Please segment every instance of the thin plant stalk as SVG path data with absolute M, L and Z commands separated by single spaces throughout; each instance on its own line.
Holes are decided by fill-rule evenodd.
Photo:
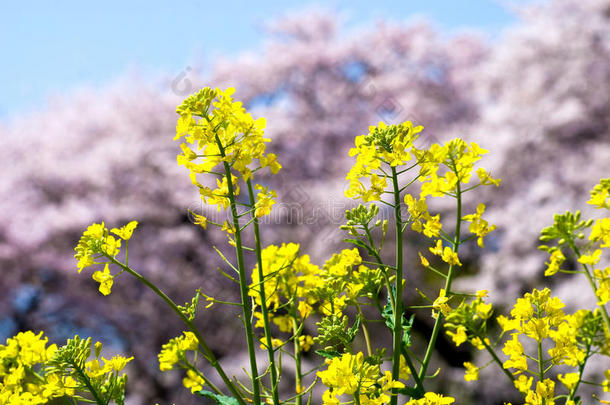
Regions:
M 143 276 L 131 268 L 118 261 L 113 256 L 106 256 L 110 261 L 118 266 L 125 271 L 133 276 L 149 288 L 163 300 L 178 316 L 190 331 L 194 333 L 206 359 L 217 372 L 224 383 L 240 405 L 246 405 L 246 403 L 228 376 L 227 376 L 219 362 L 199 331 L 192 321 L 188 319 L 185 315 L 171 299 L 153 283 Z M 223 392 L 204 376 L 204 380 L 209 387 L 219 395 Z
M 433 353 L 438 335 L 439 334 L 443 317 L 443 315 L 440 310 L 435 321 L 432 333 L 421 367 L 419 374 L 420 381 L 424 379 Z M 458 177 L 456 188 L 457 210 L 457 215 L 454 239 L 453 242 L 453 252 L 457 254 L 460 244 L 460 237 L 462 217 L 462 199 L 461 201 L 462 194 L 460 180 Z M 454 265 L 450 265 L 448 271 L 445 284 L 445 288 L 446 296 L 450 297 L 450 292 L 453 276 Z
M 600 302 L 596 292 L 597 290 L 597 286 L 589 269 L 586 264 L 581 264 L 584 271 L 586 277 L 592 289 L 597 301 Z M 610 318 L 604 304 L 598 304 L 599 309 L 600 308 L 604 322 L 608 331 L 610 332 Z M 579 258 L 581 254 L 579 250 L 573 242 L 571 242 L 570 247 Z
M 400 197 L 400 193 L 396 168 L 391 166 L 394 201 L 395 230 L 396 250 L 395 281 L 394 316 L 393 344 L 392 367 L 392 380 L 399 381 L 400 361 L 403 333 L 402 324 L 402 320 L 403 272 L 403 255 L 402 224 Z M 391 405 L 397 405 L 398 399 L 398 391 L 395 387 L 392 391 Z M 391 295 L 393 291 L 387 291 Z
M 511 383 L 514 382 L 515 378 L 513 374 L 507 369 L 503 367 L 503 363 L 502 362 L 497 355 L 492 347 L 486 342 L 484 336 L 483 338 L 479 338 L 485 348 L 492 357 L 493 361 L 497 364 L 506 376 L 510 379 Z
M 245 268 L 243 250 L 239 220 L 237 210 L 231 171 L 229 163 L 223 161 L 227 182 L 228 194 L 227 198 L 229 199 L 233 224 L 235 240 L 235 245 L 237 257 L 240 289 L 243 312 L 243 321 L 246 333 L 247 348 L 249 357 L 252 386 L 253 400 L 254 404 L 260 404 L 260 384 L 254 344 L 254 333 L 252 325 L 252 307 L 251 300 L 248 293 L 249 289 Z M 225 156 L 225 150 L 217 134 L 216 141 L 223 159 Z
M 271 384 L 273 403 L 275 405 L 279 404 L 278 382 L 277 369 L 275 361 L 275 352 L 273 347 L 266 296 L 262 256 L 260 232 L 259 231 L 259 220 L 253 213 L 253 225 L 255 240 L 255 248 L 257 260 L 258 274 L 260 282 L 258 287 L 261 304 L 261 310 L 263 318 L 264 330 L 269 361 Z M 249 193 L 250 206 L 254 209 L 255 205 L 255 199 L 251 180 L 249 178 L 247 181 L 248 194 Z
M 582 378 L 585 366 L 590 354 L 591 345 L 588 342 L 587 346 L 585 358 L 586 360 L 582 362 L 579 366 L 579 371 L 578 380 L 577 382 L 570 392 L 568 400 L 573 400 L 576 394 L 578 388 L 582 380 Z
M 302 377 L 301 354 L 300 339 L 302 327 L 301 329 L 298 324 L 297 309 L 293 302 L 292 307 L 292 311 L 291 311 L 293 327 L 294 342 L 295 366 L 295 382 L 297 394 L 295 400 L 295 405 L 302 405 Z

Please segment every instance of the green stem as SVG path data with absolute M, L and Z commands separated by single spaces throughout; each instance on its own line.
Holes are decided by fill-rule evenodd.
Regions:
M 394 314 L 395 312 L 395 298 L 391 292 L 391 288 L 389 279 L 385 270 L 389 268 L 393 268 L 393 266 L 388 266 L 384 264 L 378 251 L 374 248 L 374 244 L 372 236 L 368 227 L 365 227 L 365 231 L 370 244 L 373 249 L 373 254 L 376 260 L 382 271 L 382 273 L 388 291 L 388 295 L 390 299 L 390 304 Z M 383 312 L 382 308 L 380 312 Z
M 586 265 L 583 265 L 585 272 L 586 278 L 587 278 L 596 298 L 597 304 L 600 309 L 608 332 L 610 332 L 610 318 L 604 305 L 599 303 L 599 298 L 597 295 L 597 287 L 589 270 Z
M 367 239 L 372 250 L 376 258 L 379 256 L 379 252 L 376 247 L 372 235 L 368 226 L 368 225 L 365 224 L 363 228 L 367 237 Z
M 597 286 L 593 278 L 587 265 L 585 264 L 581 264 L 584 270 L 585 275 L 591 287 L 596 298 L 596 301 L 599 302 L 599 298 L 597 295 Z M 601 311 L 608 333 L 610 333 L 610 318 L 606 310 L 605 305 L 597 303 L 597 304 Z M 573 241 L 570 241 L 569 245 L 576 255 L 578 257 L 582 256 L 580 252 Z
M 544 378 L 544 362 L 542 346 L 542 342 L 538 341 L 537 347 L 538 357 L 539 371 L 538 373 L 539 377 L 539 381 L 542 382 Z
M 369 332 L 367 322 L 367 320 L 364 315 L 358 302 L 356 301 L 355 300 L 355 305 L 360 316 L 361 321 L 361 325 L 363 332 L 367 349 L 368 355 L 371 356 L 373 355 L 373 352 L 371 344 Z
M 542 340 L 541 337 L 537 344 L 537 359 L 539 367 L 537 368 L 539 369 L 538 373 L 539 381 L 542 382 L 544 378 L 544 360 L 542 346 Z M 539 320 L 541 317 L 541 312 L 540 306 L 537 305 L 536 316 Z
M 440 310 L 435 321 L 432 333 L 419 374 L 419 379 L 424 380 L 425 376 L 436 342 L 440 330 L 443 317 L 443 315 Z M 453 252 L 457 254 L 460 244 L 460 237 L 462 217 L 461 183 L 458 176 L 458 181 L 456 187 L 457 211 L 457 215 L 454 239 L 453 244 Z M 445 287 L 446 296 L 450 298 L 450 292 L 453 276 L 454 266 L 450 264 L 446 278 Z
M 425 377 L 425 374 L 433 353 L 438 335 L 440 331 L 443 315 L 439 310 L 433 328 L 432 333 L 425 354 L 419 373 L 419 377 L 422 381 Z M 452 274 L 453 266 L 450 265 L 447 280 L 445 286 L 451 283 L 447 282 L 451 279 Z
M 96 403 L 99 405 L 105 405 L 104 401 L 102 399 L 92 385 L 90 380 L 84 371 L 74 362 L 73 361 L 72 366 L 77 373 L 85 384 L 87 388 L 94 398 Z
M 403 333 L 402 322 L 403 272 L 403 254 L 402 225 L 400 194 L 397 171 L 395 167 L 391 165 L 393 187 L 394 201 L 395 230 L 396 252 L 395 281 L 394 318 L 393 343 L 392 370 L 392 380 L 399 381 L 400 359 Z M 391 405 L 397 405 L 398 399 L 398 389 L 392 389 Z M 392 295 L 391 291 L 387 292 Z
M 587 343 L 587 348 L 586 352 L 585 359 L 579 366 L 579 373 L 578 380 L 576 384 L 572 389 L 569 394 L 568 401 L 573 399 L 576 393 L 582 379 L 583 371 L 584 373 L 584 368 L 589 357 L 591 345 Z
M 228 196 L 230 203 L 231 213 L 233 224 L 238 265 L 240 290 L 243 307 L 243 320 L 246 333 L 247 347 L 250 363 L 253 398 L 254 405 L 260 404 L 260 387 L 254 342 L 254 334 L 252 324 L 252 307 L 251 300 L 248 293 L 249 287 L 247 280 L 244 262 L 243 248 L 241 238 L 241 233 L 238 215 L 230 166 L 228 162 L 223 161 L 225 172 L 225 176 L 227 180 Z M 225 150 L 217 134 L 216 141 L 222 156 L 225 157 Z
M 380 265 L 384 267 L 384 268 L 393 269 L 395 268 L 393 266 L 381 263 L 381 264 L 377 261 L 372 261 L 362 260 L 363 265 L 364 264 L 379 265 Z
M 275 354 L 272 343 L 271 329 L 270 325 L 268 309 L 266 302 L 266 297 L 261 246 L 261 241 L 259 229 L 259 222 L 257 217 L 253 214 L 253 224 L 255 240 L 255 248 L 258 266 L 259 286 L 259 294 L 261 302 L 261 310 L 263 317 L 265 335 L 269 361 L 269 365 L 271 374 L 271 383 L 273 402 L 274 405 L 279 405 L 278 381 L 277 370 L 275 362 Z M 249 178 L 247 182 L 250 204 L 253 210 L 255 206 L 255 199 L 252 184 Z
M 153 283 L 139 273 L 110 256 L 105 256 L 112 262 L 133 276 L 149 288 L 163 300 L 178 316 L 191 332 L 195 334 L 203 353 L 210 364 L 217 372 L 229 390 L 235 397 L 238 402 L 242 405 L 247 405 L 229 378 L 224 371 L 214 354 L 205 341 L 199 330 L 194 324 L 178 307 L 170 298 Z M 210 386 L 210 388 L 218 394 L 223 394 L 221 390 L 217 387 L 208 379 L 204 377 L 205 382 Z
M 505 368 L 504 369 L 502 361 L 498 358 L 498 357 L 493 349 L 489 346 L 490 345 L 486 342 L 484 336 L 483 338 L 479 337 L 481 341 L 485 348 L 492 357 L 493 359 L 499 366 L 506 376 L 510 379 L 511 383 L 514 382 L 515 378 L 511 372 Z
M 295 384 L 297 388 L 297 394 L 295 400 L 295 405 L 302 405 L 302 376 L 301 355 L 300 340 L 301 332 L 302 328 L 299 328 L 297 314 L 297 309 L 293 302 L 291 313 L 292 317 L 294 340 L 295 364 Z
M 360 386 L 357 391 L 354 393 L 354 397 L 355 405 L 361 405 L 360 398 Z
M 421 398 L 424 394 L 426 392 L 422 381 L 419 377 L 416 370 L 415 366 L 412 361 L 406 350 L 403 350 L 402 353 L 408 367 L 415 381 L 416 385 L 415 389 L 417 390 Z

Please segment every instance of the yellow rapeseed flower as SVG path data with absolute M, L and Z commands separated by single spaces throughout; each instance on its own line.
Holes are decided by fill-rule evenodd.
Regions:
M 466 370 L 466 372 L 464 376 L 465 381 L 474 381 L 478 380 L 479 376 L 479 368 L 475 365 L 472 363 L 468 362 L 464 362 L 463 364 Z

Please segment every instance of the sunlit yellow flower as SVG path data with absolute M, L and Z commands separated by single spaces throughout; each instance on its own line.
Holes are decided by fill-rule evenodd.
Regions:
M 189 368 L 186 375 L 183 379 L 183 383 L 184 387 L 191 390 L 191 393 L 194 393 L 202 389 L 205 382 L 202 376 L 197 372 Z
M 464 367 L 466 368 L 466 372 L 464 376 L 465 381 L 474 381 L 478 380 L 479 376 L 479 368 L 477 367 L 473 364 L 469 362 L 464 362 Z
M 100 283 L 99 290 L 103 295 L 108 295 L 111 293 L 111 289 L 113 282 L 114 276 L 110 273 L 109 269 L 109 265 L 106 263 L 103 271 L 97 271 L 93 273 L 92 278 L 96 281 Z
M 122 239 L 125 240 L 129 240 L 138 224 L 138 222 L 136 221 L 132 221 L 127 224 L 119 229 L 115 228 L 111 228 L 111 232 L 118 236 Z

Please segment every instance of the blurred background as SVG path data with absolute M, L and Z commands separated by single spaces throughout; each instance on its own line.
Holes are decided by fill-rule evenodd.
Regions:
M 190 223 L 187 209 L 204 210 L 184 168 L 176 166 L 177 143 L 173 142 L 176 104 L 202 86 L 237 88 L 236 95 L 254 115 L 267 117 L 270 147 L 285 167 L 277 177 L 261 179 L 278 191 L 280 204 L 263 229 L 266 243 L 297 242 L 319 265 L 343 247 L 343 211 L 355 203 L 344 198 L 345 176 L 352 162 L 347 153 L 355 137 L 380 121 L 398 123 L 408 120 L 425 126 L 422 145 L 460 136 L 491 150 L 481 164 L 503 180 L 500 187 L 468 195 L 467 211 L 485 200 L 488 220 L 499 227 L 486 241 L 486 248 L 466 250 L 457 287 L 466 291 L 487 288 L 499 312 L 524 292 L 547 283 L 572 308 L 594 306 L 583 278 L 543 277 L 545 254 L 537 250 L 539 229 L 552 223 L 553 213 L 584 208 L 589 189 L 610 171 L 610 0 L 377 2 L 336 0 L 323 5 L 291 1 L 253 2 L 119 2 L 87 3 L 70 1 L 0 4 L 0 84 L 0 288 L 0 341 L 24 329 L 43 330 L 55 343 L 77 334 L 99 338 L 110 351 L 133 354 L 128 391 L 128 404 L 187 404 L 199 402 L 181 387 L 181 373 L 159 373 L 156 354 L 164 343 L 183 329 L 158 299 L 128 277 L 118 278 L 111 297 L 102 297 L 91 277 L 77 274 L 72 250 L 85 227 L 97 220 L 115 227 L 135 218 L 141 224 L 131 243 L 130 264 L 160 285 L 179 303 L 189 300 L 197 287 L 216 297 L 235 298 L 238 290 L 214 270 L 223 265 L 211 248 L 212 244 L 231 256 L 225 237 L 212 229 L 204 231 Z M 462 361 L 488 361 L 466 348 L 457 349 L 443 337 L 435 361 L 444 370 L 436 381 L 441 391 L 453 393 L 465 403 L 500 404 L 513 399 L 493 366 L 482 371 L 484 384 L 464 383 Z M 244 358 L 239 323 L 230 309 L 215 307 L 199 312 L 198 321 L 222 362 L 239 374 Z M 406 242 L 409 284 L 430 293 L 438 289 L 416 264 L 417 250 L 425 249 L 424 241 L 412 236 Z M 425 312 L 415 325 L 416 335 L 427 336 L 433 321 Z M 593 380 L 601 365 L 594 365 L 588 370 Z M 443 213 L 450 207 L 439 205 L 434 208 Z M 408 302 L 417 302 L 413 292 Z

